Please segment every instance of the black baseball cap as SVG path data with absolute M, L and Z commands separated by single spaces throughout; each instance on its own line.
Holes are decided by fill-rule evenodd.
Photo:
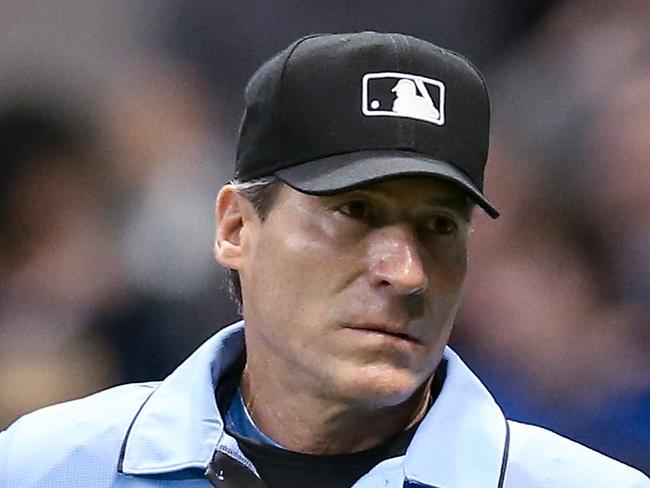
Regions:
M 487 89 L 479 72 L 462 56 L 412 36 L 390 33 L 362 32 L 347 34 L 318 34 L 299 39 L 265 63 L 253 74 L 246 88 L 246 109 L 240 126 L 235 177 L 241 181 L 274 175 L 295 189 L 308 194 L 327 195 L 398 176 L 421 175 L 441 178 L 454 182 L 494 219 L 500 214 L 483 194 L 484 170 L 488 153 L 490 111 Z

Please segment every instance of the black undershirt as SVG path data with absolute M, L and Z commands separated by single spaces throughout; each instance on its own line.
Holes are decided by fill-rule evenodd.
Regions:
M 261 478 L 269 488 L 348 488 L 380 462 L 404 454 L 416 430 L 416 425 L 392 438 L 379 446 L 367 450 L 349 454 L 329 455 L 316 455 L 299 453 L 260 443 L 231 433 L 236 438 L 243 453 L 255 466 Z
M 382 444 L 370 449 L 354 453 L 334 455 L 316 455 L 300 453 L 265 444 L 241 436 L 233 432 L 228 431 L 237 441 L 244 455 L 253 463 L 267 488 L 349 488 L 361 477 L 382 461 L 404 455 L 420 423 L 418 423 L 407 430 L 399 433 Z M 226 377 L 217 394 L 217 402 L 223 415 L 239 381 L 245 358 L 241 358 L 239 362 L 240 367 L 235 366 Z M 437 369 L 431 385 L 432 404 L 441 391 L 446 374 L 447 361 L 443 360 Z

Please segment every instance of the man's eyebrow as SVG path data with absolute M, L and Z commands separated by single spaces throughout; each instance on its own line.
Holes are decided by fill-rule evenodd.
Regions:
M 447 208 L 458 214 L 463 218 L 469 221 L 471 217 L 473 204 L 472 200 L 467 195 L 457 195 L 459 196 L 441 197 L 436 197 L 429 203 L 436 207 Z
M 432 198 L 429 202 L 434 205 L 454 207 L 463 207 L 469 203 L 468 198 L 464 195 L 460 195 L 456 196 L 437 196 Z

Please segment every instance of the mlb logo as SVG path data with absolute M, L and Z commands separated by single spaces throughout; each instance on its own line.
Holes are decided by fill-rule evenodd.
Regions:
M 445 125 L 445 85 L 440 81 L 416 75 L 394 72 L 366 73 L 362 79 L 362 113 L 367 116 L 381 116 L 402 117 L 425 121 L 438 125 Z

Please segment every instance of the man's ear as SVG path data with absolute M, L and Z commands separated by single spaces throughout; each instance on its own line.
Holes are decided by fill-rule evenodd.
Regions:
M 216 260 L 225 268 L 240 270 L 242 263 L 242 259 L 246 250 L 246 240 L 243 235 L 245 224 L 250 222 L 251 218 L 255 218 L 255 213 L 250 202 L 240 195 L 232 185 L 226 185 L 219 191 L 216 201 L 215 209 L 216 221 L 216 230 L 214 252 Z

